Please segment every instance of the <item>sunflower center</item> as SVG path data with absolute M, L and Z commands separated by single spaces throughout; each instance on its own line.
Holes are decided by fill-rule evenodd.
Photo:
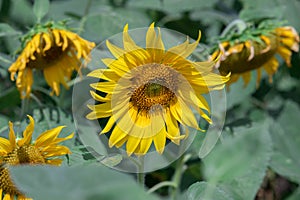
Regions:
M 34 55 L 35 59 L 31 59 L 29 63 L 28 61 L 28 66 L 31 68 L 39 69 L 43 69 L 51 65 L 56 62 L 58 62 L 63 55 L 64 55 L 64 50 L 63 52 L 62 47 L 57 46 L 53 44 L 49 50 L 45 51 L 43 51 L 43 48 L 40 48 L 40 51 L 42 51 L 42 53 L 39 53 L 35 52 Z
M 7 168 L 1 166 L 0 169 L 0 187 L 3 191 L 4 194 L 11 194 L 18 195 L 22 195 L 22 194 L 16 187 L 12 181 L 10 177 L 9 172 Z
M 141 111 L 148 111 L 154 108 L 157 108 L 157 106 L 165 108 L 170 106 L 170 104 L 176 101 L 176 97 L 175 93 L 177 89 L 178 85 L 178 73 L 172 69 L 168 66 L 162 64 L 152 63 L 137 67 L 133 74 L 132 82 L 133 88 L 132 86 L 132 91 L 130 102 Z
M 38 149 L 31 145 L 26 145 L 19 148 L 14 149 L 13 151 L 6 155 L 3 159 L 4 162 L 11 165 L 26 164 L 43 164 L 45 163 L 45 159 L 44 158 L 38 150 Z
M 6 155 L 3 159 L 3 163 L 6 164 L 10 165 L 29 164 L 44 164 L 45 160 L 38 150 L 38 149 L 33 146 L 29 145 L 26 145 L 19 148 L 14 149 L 14 150 Z M 0 187 L 4 192 L 5 193 L 17 195 L 23 195 L 16 187 L 13 183 L 10 177 L 8 169 L 4 167 L 0 166 Z

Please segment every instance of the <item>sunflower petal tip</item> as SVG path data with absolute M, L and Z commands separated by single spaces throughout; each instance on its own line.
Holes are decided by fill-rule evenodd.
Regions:
M 197 41 L 199 44 L 199 42 L 201 38 L 201 30 L 199 30 L 198 35 Z
M 124 27 L 123 32 L 127 32 L 129 27 L 128 23 L 126 23 Z

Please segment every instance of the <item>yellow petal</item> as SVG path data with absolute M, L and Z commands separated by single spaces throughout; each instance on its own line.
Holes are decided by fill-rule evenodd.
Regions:
M 127 51 L 131 51 L 139 49 L 141 49 L 141 47 L 137 46 L 135 42 L 132 39 L 128 33 L 128 24 L 126 24 L 123 31 L 123 41 L 124 49 Z
M 122 56 L 126 53 L 126 51 L 112 44 L 107 40 L 106 41 L 106 45 L 107 47 L 115 58 L 118 58 Z
M 94 91 L 90 91 L 90 93 L 93 98 L 94 99 L 100 102 L 110 102 L 111 100 L 111 95 L 107 95 L 104 97 L 103 97 L 99 95 L 95 92 Z
M 32 137 L 32 136 L 34 129 L 34 119 L 29 115 L 26 116 L 29 118 L 30 122 L 29 124 L 23 132 L 23 138 L 17 141 L 18 146 L 21 147 L 21 146 L 30 144 Z
M 72 132 L 69 136 L 62 138 L 56 138 L 53 143 L 54 144 L 58 144 L 59 143 L 73 138 L 75 134 L 73 133 Z
M 165 56 L 165 59 L 169 61 L 170 60 L 174 60 L 174 55 L 178 55 L 176 56 L 179 57 L 185 58 L 192 54 L 193 51 L 195 50 L 199 43 L 201 36 L 201 32 L 199 31 L 198 39 L 193 43 L 191 44 L 189 44 L 189 40 L 187 37 L 187 40 L 183 43 L 177 46 L 170 48 L 167 52 Z
M 0 149 L 3 150 L 7 153 L 11 152 L 12 151 L 12 147 L 11 146 L 10 141 L 4 138 L 0 137 Z
M 50 165 L 60 166 L 62 162 L 62 160 L 60 159 L 48 159 L 47 158 L 46 163 Z
M 162 129 L 158 134 L 153 137 L 154 142 L 154 146 L 155 146 L 157 152 L 161 154 L 163 153 L 165 147 L 166 141 L 166 130 L 164 129 Z
M 42 37 L 43 37 L 45 44 L 44 49 L 43 47 L 43 51 L 44 53 L 51 48 L 52 44 L 52 42 L 49 34 L 47 33 L 43 33 Z
M 86 118 L 90 120 L 92 120 L 102 118 L 108 117 L 112 115 L 112 111 L 111 104 L 109 101 L 108 103 L 104 103 L 95 105 L 87 105 L 89 109 L 90 109 L 93 111 L 88 114 L 87 114 Z
M 90 84 L 91 87 L 99 91 L 104 92 L 110 94 L 112 94 L 114 92 L 116 85 L 114 82 L 97 82 L 99 83 L 94 83 Z
M 55 147 L 44 149 L 42 151 L 44 159 L 45 158 L 53 157 L 56 156 L 60 156 L 64 155 L 69 154 L 71 153 L 68 147 L 64 146 L 55 146 Z
M 44 146 L 44 147 L 52 144 L 60 133 L 61 131 L 65 126 L 59 126 L 57 127 L 56 127 L 50 130 L 48 130 L 44 132 L 40 135 L 38 137 L 36 140 L 35 144 L 37 147 L 41 147 Z
M 105 58 L 105 59 L 100 60 L 108 67 L 118 75 L 120 76 L 118 77 L 123 77 L 123 75 L 129 71 L 129 69 L 125 62 L 120 62 L 120 61 L 109 58 Z
M 277 51 L 284 60 L 288 67 L 292 66 L 291 65 L 291 60 L 290 62 L 291 58 L 292 52 L 288 49 L 282 46 L 280 46 L 277 50 Z
M 244 87 L 246 87 L 250 81 L 251 79 L 251 72 L 245 72 L 241 74 L 242 77 L 244 81 Z
M 170 111 L 167 111 L 166 114 L 166 120 L 167 134 L 166 132 L 168 139 L 171 139 L 175 144 L 179 145 L 180 141 L 181 140 L 175 139 L 173 138 L 175 138 L 179 136 L 180 136 L 180 131 L 178 126 L 178 122 L 175 119 L 171 114 Z
M 141 140 L 142 136 L 140 137 L 136 137 L 130 136 L 129 135 L 128 140 L 126 144 L 126 150 L 129 157 L 132 153 L 136 152 L 137 147 L 138 147 Z
M 141 139 L 138 149 L 138 151 L 136 151 L 136 154 L 141 155 L 145 155 L 148 151 L 152 143 L 153 138 L 152 140 L 152 138 L 144 138 L 142 139 Z
M 116 125 L 113 130 L 111 136 L 109 138 L 109 147 L 111 147 L 118 143 L 120 141 L 127 136 L 127 133 L 126 133 Z
M 16 140 L 15 133 L 13 127 L 13 123 L 11 122 L 9 122 L 9 138 L 11 146 L 11 148 L 16 148 Z

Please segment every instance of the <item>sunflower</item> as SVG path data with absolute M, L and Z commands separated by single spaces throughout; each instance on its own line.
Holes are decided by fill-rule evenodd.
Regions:
M 13 82 L 16 78 L 16 85 L 21 94 L 21 98 L 27 98 L 29 96 L 33 82 L 33 70 L 41 70 L 47 83 L 52 89 L 51 95 L 55 94 L 57 97 L 60 93 L 60 83 L 66 88 L 68 88 L 66 81 L 70 80 L 73 71 L 78 71 L 81 64 L 81 59 L 87 59 L 90 52 L 95 45 L 94 43 L 83 39 L 74 33 L 63 29 L 58 29 L 50 27 L 45 27 L 37 32 L 28 36 L 25 43 L 25 47 L 15 62 L 10 66 L 9 71 L 11 74 L 11 79 Z
M 279 63 L 275 54 L 279 54 L 285 62 L 287 66 L 291 67 L 291 59 L 292 51 L 298 52 L 299 48 L 299 37 L 297 31 L 293 27 L 287 26 L 283 26 L 265 30 L 261 30 L 261 34 L 253 34 L 248 38 L 242 35 L 234 39 L 234 41 L 224 41 L 219 44 L 219 49 L 212 54 L 212 60 L 221 53 L 222 55 L 216 66 L 219 70 L 221 74 L 226 74 L 231 71 L 231 78 L 227 85 L 229 85 L 237 81 L 241 77 L 243 78 L 245 87 L 250 82 L 251 78 L 251 71 L 256 70 L 257 76 L 256 85 L 259 86 L 263 68 L 269 76 L 269 82 L 272 83 L 272 77 L 278 69 Z
M 63 160 L 57 157 L 71 153 L 68 147 L 57 144 L 63 141 L 71 139 L 74 135 L 74 132 L 68 136 L 64 138 L 57 138 L 60 132 L 64 126 L 59 126 L 50 130 L 48 130 L 43 133 L 32 143 L 32 136 L 34 128 L 34 121 L 32 117 L 28 116 L 30 123 L 26 128 L 23 133 L 23 138 L 16 138 L 16 136 L 13 127 L 13 123 L 9 122 L 9 139 L 7 139 L 0 137 L 0 159 L 1 163 L 0 170 L 0 199 L 9 200 L 9 199 L 13 200 L 15 197 L 19 200 L 20 199 L 27 199 L 21 191 L 15 186 L 10 178 L 9 172 L 6 166 L 12 166 L 16 165 L 29 164 L 33 165 L 37 164 L 41 164 L 60 165 Z
M 156 33 L 153 22 L 148 29 L 146 35 L 146 48 L 139 47 L 130 36 L 128 32 L 128 25 L 125 26 L 123 32 L 123 49 L 114 45 L 107 40 L 106 45 L 115 59 L 109 58 L 102 59 L 102 61 L 109 69 L 97 69 L 91 72 L 88 76 L 100 79 L 98 83 L 92 83 L 91 87 L 97 91 L 91 90 L 91 94 L 96 103 L 95 105 L 88 105 L 91 111 L 86 117 L 90 120 L 104 118 L 108 118 L 108 122 L 101 132 L 101 134 L 110 132 L 109 141 L 109 146 L 119 148 L 126 144 L 126 151 L 129 156 L 133 153 L 137 155 L 145 155 L 153 143 L 157 153 L 163 153 L 167 139 L 178 145 L 180 144 L 180 140 L 185 138 L 188 131 L 187 127 L 191 127 L 201 131 L 193 111 L 197 112 L 203 118 L 208 122 L 211 123 L 209 115 L 210 109 L 208 104 L 202 94 L 207 93 L 211 90 L 217 90 L 223 88 L 225 82 L 230 78 L 227 76 L 221 76 L 211 72 L 216 61 L 196 62 L 187 59 L 196 48 L 200 40 L 200 31 L 197 41 L 190 43 L 188 38 L 184 43 L 166 50 L 163 43 L 160 28 Z

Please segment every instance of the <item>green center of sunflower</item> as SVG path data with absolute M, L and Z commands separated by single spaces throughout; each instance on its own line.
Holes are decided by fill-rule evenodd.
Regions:
M 132 84 L 133 85 L 132 90 L 133 91 L 131 97 L 130 102 L 141 111 L 149 111 L 154 108 L 158 108 L 157 106 L 165 108 L 170 106 L 175 100 L 176 102 L 176 97 L 175 93 L 177 89 L 178 81 L 178 73 L 172 69 L 168 66 L 162 64 L 152 63 L 151 64 L 147 64 L 137 67 L 133 73 Z

